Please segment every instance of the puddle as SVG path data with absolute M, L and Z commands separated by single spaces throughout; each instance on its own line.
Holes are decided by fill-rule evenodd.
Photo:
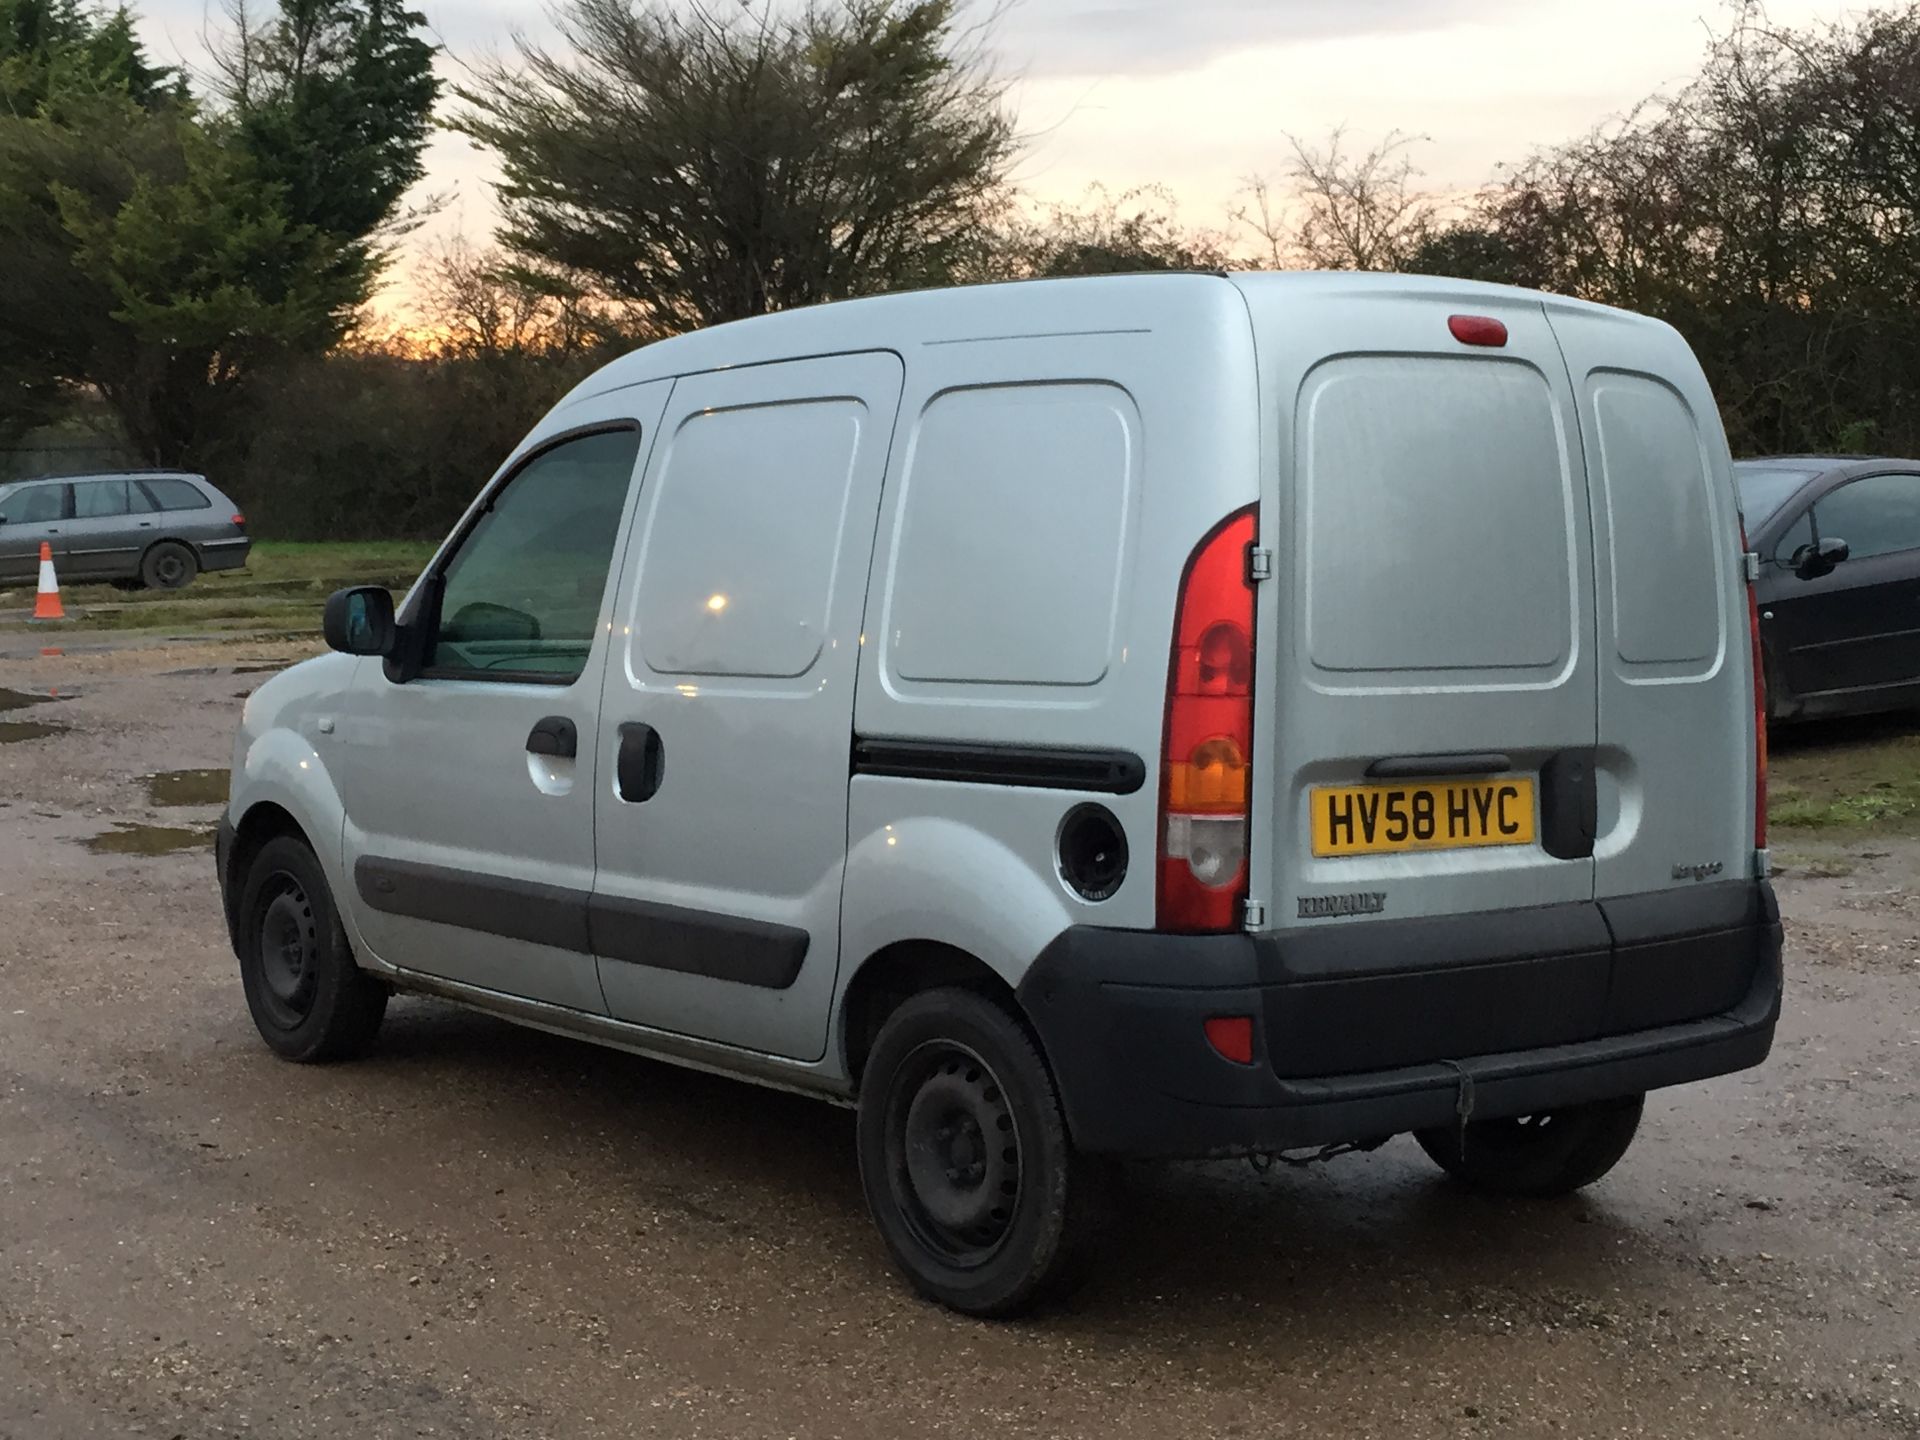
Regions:
M 151 803 L 159 807 L 170 807 L 225 804 L 229 796 L 230 771 L 224 767 L 164 772 L 148 776 L 145 781 Z
M 62 697 L 52 694 L 38 694 L 0 687 L 0 712 L 7 712 L 56 701 Z
M 208 848 L 213 844 L 214 830 L 207 828 L 193 828 L 117 823 L 115 830 L 94 836 L 83 842 L 90 851 L 101 854 L 157 856 Z
M 66 726 L 44 722 L 11 721 L 0 721 L 0 745 L 41 739 L 66 731 Z

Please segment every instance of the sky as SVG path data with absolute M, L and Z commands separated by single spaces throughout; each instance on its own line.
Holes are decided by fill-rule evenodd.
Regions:
M 1028 141 L 1014 178 L 1038 201 L 1073 201 L 1097 180 L 1115 191 L 1157 182 L 1172 190 L 1189 225 L 1220 228 L 1247 176 L 1282 176 L 1290 155 L 1288 135 L 1318 142 L 1339 125 L 1363 148 L 1395 130 L 1422 138 L 1411 153 L 1433 189 L 1463 191 L 1492 178 L 1498 165 L 1589 130 L 1657 91 L 1682 84 L 1699 65 L 1712 28 L 1725 28 L 1729 11 L 1722 0 L 1341 0 L 1012 0 L 993 29 L 990 47 Z M 440 69 L 451 83 L 478 57 L 512 53 L 517 35 L 550 44 L 557 34 L 545 6 L 524 0 L 414 0 L 445 47 Z M 410 244 L 428 248 L 456 234 L 484 244 L 494 224 L 488 157 L 457 136 L 441 135 L 430 145 L 425 189 L 447 203 Z M 160 59 L 202 63 L 205 32 L 219 23 L 219 0 L 134 0 L 143 36 Z M 1856 8 L 1833 0 L 1768 0 L 1772 20 L 1793 25 L 1841 18 Z M 404 265 L 388 304 L 405 304 Z

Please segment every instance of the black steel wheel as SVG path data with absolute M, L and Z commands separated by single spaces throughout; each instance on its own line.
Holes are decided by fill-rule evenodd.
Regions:
M 880 1029 L 862 1075 L 858 1136 L 862 1181 L 873 1217 L 900 1268 L 920 1292 L 968 1315 L 1009 1316 L 1063 1294 L 1083 1277 L 1110 1194 L 1111 1174 L 1074 1150 L 1050 1072 L 1029 1032 L 1009 1009 L 977 991 L 943 987 L 901 1003 Z
M 260 933 L 255 937 L 265 989 L 262 999 L 281 1028 L 294 1029 L 310 1014 L 318 988 L 320 942 L 313 905 L 297 878 L 285 871 L 277 871 L 265 878 L 262 897 L 265 906 L 260 918 Z
M 1567 1195 L 1599 1180 L 1618 1163 L 1634 1140 L 1645 1106 L 1642 1094 L 1522 1116 L 1471 1122 L 1463 1134 L 1456 1128 L 1418 1132 L 1415 1137 L 1430 1158 L 1452 1177 L 1472 1187 L 1495 1193 L 1541 1198 Z
M 1020 1135 L 1005 1092 L 990 1065 L 968 1046 L 948 1041 L 928 1041 L 911 1054 L 889 1096 L 887 1173 L 895 1205 L 922 1245 L 956 1268 L 975 1269 L 991 1260 L 1011 1233 L 1020 1175 Z
M 356 963 L 318 860 L 304 843 L 292 835 L 270 839 L 251 860 L 244 877 L 235 931 L 243 985 L 252 1018 L 265 1043 L 286 1059 L 307 1062 L 344 1058 L 360 1053 L 371 1043 L 383 1018 L 389 991 L 384 983 L 362 971 Z
M 187 546 L 175 541 L 161 541 L 150 548 L 143 557 L 141 565 L 141 579 L 148 588 L 161 589 L 179 589 L 189 584 L 198 572 L 198 564 L 194 552 Z

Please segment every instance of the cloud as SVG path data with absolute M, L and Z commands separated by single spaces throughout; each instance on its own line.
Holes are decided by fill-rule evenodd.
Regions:
M 970 14 L 977 19 L 1002 11 L 992 35 L 993 49 L 1008 70 L 1036 77 L 1160 75 L 1198 67 L 1224 54 L 1251 47 L 1276 47 L 1327 39 L 1441 29 L 1467 21 L 1495 19 L 1523 8 L 1527 0 L 1010 0 L 971 0 Z M 516 29 L 541 42 L 555 39 L 555 29 L 545 7 L 520 0 L 417 0 L 437 36 L 463 59 L 485 49 L 505 51 Z M 202 32 L 224 29 L 221 0 L 144 0 L 135 7 L 145 37 L 166 57 L 200 59 Z M 253 0 L 256 11 L 272 11 L 274 0 Z M 737 0 L 708 0 L 723 9 Z
M 1307 42 L 1444 29 L 1461 23 L 1495 20 L 1522 7 L 1524 0 L 1014 0 L 1000 19 L 995 46 L 1005 64 L 1033 77 L 1162 75 L 1197 68 L 1222 55 L 1251 48 L 1272 48 Z M 976 14 L 982 13 L 995 0 L 976 0 Z

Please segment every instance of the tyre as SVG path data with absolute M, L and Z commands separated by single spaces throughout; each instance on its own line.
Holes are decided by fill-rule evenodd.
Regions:
M 150 589 L 179 589 L 190 583 L 198 572 L 198 564 L 194 553 L 187 545 L 174 541 L 161 541 L 148 549 L 141 561 L 141 581 Z
M 1084 1274 L 1110 1193 L 1108 1168 L 1074 1152 L 1053 1079 L 1028 1031 L 1008 1009 L 971 989 L 943 988 L 910 998 L 891 1014 L 875 1039 L 863 1076 L 857 1128 L 861 1178 L 870 1211 L 898 1266 L 920 1293 L 965 1314 L 1006 1317 L 1065 1294 Z
M 1471 1122 L 1463 1135 L 1455 1128 L 1417 1132 L 1415 1138 L 1431 1159 L 1452 1177 L 1475 1188 L 1494 1193 L 1541 1198 L 1567 1195 L 1600 1179 L 1618 1163 L 1634 1139 L 1643 1112 L 1645 1095 L 1636 1095 L 1515 1118 Z
M 386 1008 L 389 988 L 357 967 L 319 862 L 305 843 L 288 835 L 270 839 L 253 859 L 243 883 L 236 932 L 242 980 L 250 1012 L 263 1039 L 280 1057 L 303 1063 L 349 1058 L 364 1051 L 376 1035 Z

